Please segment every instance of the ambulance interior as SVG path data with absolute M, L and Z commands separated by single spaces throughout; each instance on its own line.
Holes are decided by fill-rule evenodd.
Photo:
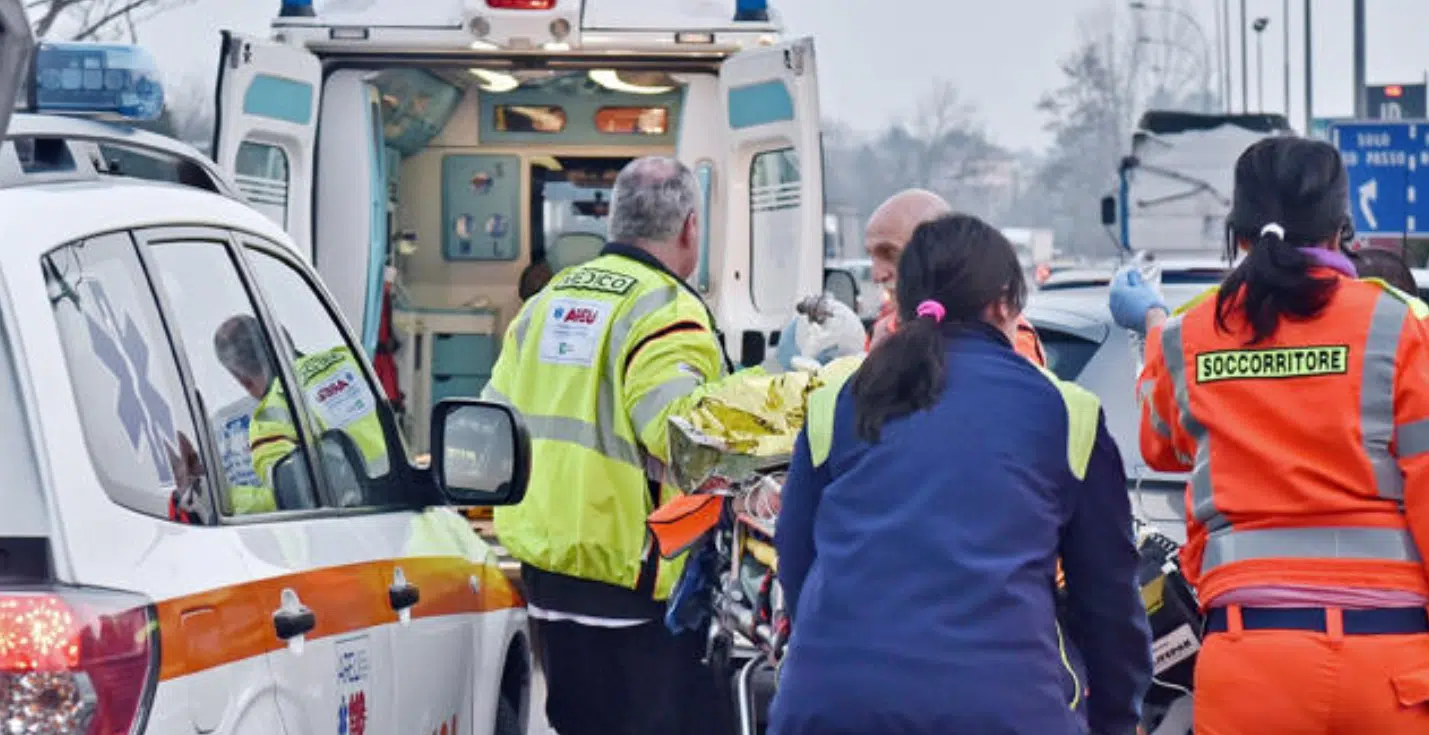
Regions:
M 490 377 L 506 328 L 525 301 L 559 271 L 594 258 L 605 244 L 612 187 L 618 171 L 633 158 L 650 154 L 673 154 L 684 95 L 683 83 L 663 72 L 620 72 L 604 69 L 502 71 L 453 67 L 403 67 L 328 74 L 318 142 L 315 259 L 338 300 L 366 306 L 364 346 L 382 362 L 379 333 L 384 309 L 390 321 L 397 389 L 387 386 L 414 451 L 425 450 L 429 407 L 446 397 L 478 396 Z M 380 134 L 380 157 L 370 146 L 374 197 L 372 243 L 333 242 L 350 236 L 341 221 L 363 216 L 350 207 L 324 209 L 323 181 L 346 187 L 364 178 L 351 167 L 365 156 L 326 155 L 332 145 L 344 145 L 342 128 L 361 124 L 369 139 Z M 343 104 L 344 86 L 362 91 L 370 119 L 342 122 L 354 108 Z M 366 293 L 342 294 L 346 284 L 366 286 Z M 346 266 L 356 278 L 333 278 L 332 273 Z

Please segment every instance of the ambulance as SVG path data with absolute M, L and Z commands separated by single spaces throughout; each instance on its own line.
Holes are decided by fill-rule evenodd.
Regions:
M 427 447 L 427 413 L 443 397 L 479 395 L 495 363 L 503 332 L 523 303 L 557 272 L 595 257 L 604 245 L 613 179 L 624 164 L 644 155 L 673 155 L 691 167 L 700 183 L 701 254 L 692 284 L 712 306 L 729 356 L 738 366 L 763 363 L 799 298 L 824 291 L 822 168 L 814 46 L 810 38 L 783 39 L 777 15 L 760 0 L 333 0 L 293 0 L 280 6 L 268 39 L 224 32 L 217 86 L 216 158 L 247 198 L 295 239 L 360 332 L 417 452 Z

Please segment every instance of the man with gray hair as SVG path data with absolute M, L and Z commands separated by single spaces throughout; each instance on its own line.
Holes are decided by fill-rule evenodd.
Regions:
M 647 514 L 679 494 L 664 478 L 669 456 L 667 416 L 688 409 L 728 368 L 709 310 L 686 281 L 698 263 L 698 184 L 688 168 L 674 159 L 651 156 L 630 162 L 616 178 L 611 209 L 610 242 L 596 259 L 568 269 L 526 303 L 508 330 L 484 398 L 509 404 L 522 412 L 533 443 L 529 488 L 521 504 L 495 509 L 495 528 L 502 543 L 520 562 L 529 612 L 542 644 L 548 719 L 560 735 L 663 735 L 725 732 L 731 709 L 717 702 L 715 676 L 700 663 L 705 642 L 701 634 L 672 635 L 663 623 L 665 603 L 682 571 L 685 555 L 663 560 L 647 537 Z

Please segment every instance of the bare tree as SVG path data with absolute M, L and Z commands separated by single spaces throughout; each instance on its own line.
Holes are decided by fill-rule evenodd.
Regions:
M 137 26 L 144 21 L 174 7 L 192 2 L 192 0 L 27 0 L 26 8 L 30 15 L 35 35 L 40 38 L 60 38 L 77 41 L 126 39 L 131 43 L 137 41 Z

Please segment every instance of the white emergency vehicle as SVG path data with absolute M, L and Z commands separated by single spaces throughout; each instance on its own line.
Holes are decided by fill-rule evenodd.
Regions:
M 704 191 L 700 207 L 702 253 L 692 285 L 709 301 L 735 364 L 761 364 L 800 298 L 823 291 L 823 195 L 815 55 L 811 39 L 781 40 L 781 27 L 762 0 L 335 0 L 313 7 L 310 0 L 282 4 L 268 40 L 225 32 L 220 63 L 216 157 L 252 202 L 288 231 L 314 264 L 384 375 L 391 397 L 405 405 L 404 424 L 415 447 L 426 447 L 429 408 L 443 397 L 478 395 L 488 379 L 505 329 L 527 297 L 561 269 L 594 257 L 603 246 L 613 178 L 626 162 L 648 154 L 674 155 L 692 167 Z M 388 302 L 393 339 L 383 339 Z
M 30 114 L 13 115 L 0 150 L 0 219 L 7 227 L 0 259 L 0 693 L 0 729 L 7 733 L 316 735 L 524 733 L 531 669 L 524 602 L 499 571 L 496 557 L 449 505 L 519 502 L 528 476 L 529 440 L 509 408 L 473 401 L 447 401 L 433 411 L 433 468 L 412 466 L 367 360 L 317 277 L 283 229 L 247 205 L 223 173 L 187 145 L 91 117 L 152 119 L 161 109 L 162 89 L 146 54 L 132 47 L 63 44 L 38 47 L 27 79 Z M 0 0 L 0 99 L 15 100 L 32 43 L 20 0 Z M 272 472 L 257 471 L 252 458 L 288 442 Z

